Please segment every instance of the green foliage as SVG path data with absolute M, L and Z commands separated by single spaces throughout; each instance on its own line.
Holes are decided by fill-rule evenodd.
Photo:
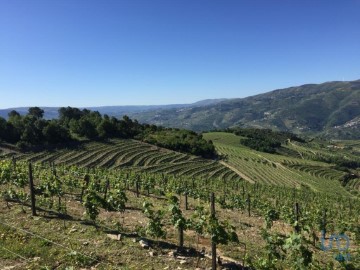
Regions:
M 282 145 L 280 144 L 282 143 L 273 141 L 266 140 L 247 138 L 249 139 L 242 139 L 241 138 L 240 143 L 250 148 L 258 151 L 270 153 L 274 153 L 276 152 L 276 148 L 278 148 Z
M 55 120 L 51 120 L 48 124 L 42 131 L 45 141 L 49 142 L 50 144 L 65 143 L 71 141 L 71 138 L 68 130 L 62 126 L 61 126 L 59 122 Z
M 125 205 L 127 201 L 128 200 L 124 190 L 121 189 L 119 184 L 113 188 L 110 193 L 106 201 L 109 209 L 112 210 L 122 212 L 126 211 L 125 210 Z
M 274 131 L 267 129 L 242 129 L 238 128 L 236 129 L 231 129 L 226 131 L 233 131 L 236 135 L 241 136 L 246 138 L 240 140 L 240 143 L 252 149 L 259 151 L 270 153 L 275 153 L 278 148 L 280 148 L 282 143 L 287 143 L 288 140 L 298 141 L 301 142 L 305 142 L 301 138 L 289 132 L 284 132 Z
M 149 143 L 177 151 L 189 153 L 207 158 L 216 158 L 216 153 L 215 148 L 211 141 L 207 141 L 202 138 L 202 136 L 194 132 L 186 130 L 172 129 L 167 129 L 158 131 L 144 134 L 142 138 L 143 141 Z
M 92 190 L 88 190 L 85 195 L 83 200 L 83 204 L 85 208 L 87 216 L 93 221 L 95 222 L 96 219 L 100 212 L 100 209 L 99 209 L 102 200 L 96 192 L 97 191 Z
M 12 173 L 11 162 L 9 161 L 4 160 L 0 160 L 0 185 L 3 185 L 10 182 L 11 180 Z
M 177 151 L 189 153 L 207 158 L 216 158 L 216 152 L 213 144 L 203 139 L 201 135 L 192 131 L 158 127 L 153 125 L 144 124 L 140 124 L 135 120 L 131 120 L 128 116 L 124 116 L 121 120 L 106 115 L 102 116 L 99 112 L 85 109 L 81 110 L 69 107 L 59 109 L 59 120 L 42 120 L 43 112 L 40 108 L 35 107 L 29 109 L 29 113 L 23 117 L 15 111 L 10 113 L 8 121 L 0 117 L 0 140 L 12 143 L 16 143 L 19 148 L 24 149 L 34 146 L 39 146 L 70 143 L 75 139 L 106 140 L 112 138 L 121 138 L 136 139 L 170 149 Z
M 163 229 L 164 225 L 162 222 L 164 214 L 164 212 L 160 210 L 154 210 L 153 208 L 153 204 L 149 202 L 145 201 L 143 204 L 143 212 L 145 215 L 149 220 L 146 226 L 145 230 L 146 234 L 152 237 L 159 238 L 165 238 L 166 236 L 166 232 L 164 228 Z
M 272 209 L 271 209 L 266 212 L 265 217 L 266 228 L 269 229 L 272 227 L 273 223 L 273 221 L 280 219 L 279 218 L 279 214 L 276 210 Z
M 280 235 L 276 234 L 272 234 L 267 231 L 268 230 L 262 229 L 261 231 L 261 235 L 266 244 L 265 247 L 265 253 L 267 255 L 263 258 L 258 259 L 255 263 L 253 263 L 255 268 L 258 269 L 278 269 L 277 264 L 278 262 L 283 260 L 284 256 L 282 247 L 284 243 L 283 239 Z
M 232 132 L 235 134 L 239 136 L 256 139 L 261 140 L 266 140 L 275 143 L 284 143 L 289 140 L 294 141 L 301 142 L 305 142 L 303 139 L 296 135 L 290 132 L 280 131 L 276 131 L 269 129 L 246 128 L 245 128 L 232 128 L 234 129 L 229 129 L 225 131 Z
M 44 110 L 43 110 L 38 107 L 30 107 L 28 110 L 28 115 L 30 115 L 38 119 L 43 118 L 44 112 Z
M 177 197 L 171 194 L 166 197 L 168 197 L 169 205 L 169 210 L 171 214 L 171 222 L 174 226 L 175 228 L 179 228 L 185 230 L 187 229 L 187 226 L 188 222 L 183 215 L 181 210 L 179 206 L 179 201 Z
M 208 223 L 206 228 L 207 232 L 210 236 L 211 240 L 217 244 L 228 244 L 229 242 L 233 242 L 237 243 L 239 241 L 235 229 L 236 228 L 232 226 L 227 222 L 221 222 L 215 217 L 211 215 L 209 216 L 208 217 Z
M 310 189 L 301 188 L 297 189 L 259 184 L 253 185 L 244 181 L 228 181 L 227 186 L 227 203 L 233 208 L 241 208 L 246 198 L 241 195 L 250 194 L 254 216 L 262 216 L 265 220 L 267 228 L 261 233 L 265 244 L 254 257 L 252 265 L 255 269 L 290 269 L 311 269 L 316 264 L 313 260 L 311 251 L 317 252 L 317 244 L 316 235 L 322 229 L 326 228 L 329 233 L 345 233 L 351 240 L 351 245 L 357 246 L 360 233 L 358 214 L 360 207 L 358 199 L 321 192 L 315 192 Z M 115 211 L 122 211 L 126 201 L 123 191 L 123 187 L 126 182 L 133 183 L 137 181 L 152 183 L 152 189 L 161 189 L 170 192 L 181 192 L 185 190 L 192 196 L 199 199 L 200 205 L 195 210 L 191 218 L 191 222 L 184 223 L 183 214 L 179 208 L 179 199 L 174 196 L 168 196 L 171 216 L 170 222 L 178 229 L 185 223 L 187 229 L 193 230 L 199 235 L 209 235 L 214 242 L 224 244 L 238 240 L 234 227 L 226 221 L 221 221 L 221 215 L 217 218 L 210 216 L 200 202 L 208 202 L 208 195 L 211 190 L 219 195 L 223 192 L 221 188 L 224 182 L 217 179 L 195 179 L 193 184 L 187 180 L 186 190 L 184 187 L 185 179 L 156 173 L 143 173 L 132 169 L 106 170 L 99 168 L 88 169 L 74 166 L 57 165 L 55 177 L 52 167 L 45 164 L 34 164 L 34 178 L 37 186 L 43 187 L 43 192 L 37 194 L 37 203 L 46 209 L 51 208 L 50 202 L 43 199 L 52 196 L 63 195 L 73 188 L 77 194 L 82 188 L 81 184 L 86 176 L 90 176 L 84 199 L 84 205 L 87 214 L 92 220 L 96 220 L 101 207 L 108 210 L 107 205 L 112 205 Z M 16 182 L 19 175 L 25 179 L 28 163 L 20 161 L 16 162 L 16 170 L 10 160 L 0 161 L 1 190 L 7 190 L 2 194 L 7 198 L 19 199 L 21 203 L 28 195 L 28 190 L 23 188 Z M 142 205 L 144 214 L 149 220 L 145 228 L 139 226 L 138 232 L 144 230 L 147 235 L 157 238 L 165 237 L 165 226 L 164 211 L 155 209 L 151 203 L 146 202 Z M 285 236 L 271 233 L 271 226 L 273 221 L 279 219 L 291 225 L 294 221 L 294 201 L 299 202 L 299 226 L 302 230 L 301 234 L 292 234 Z M 108 200 L 104 203 L 102 193 L 109 180 L 112 188 L 108 194 Z M 327 208 L 327 224 L 322 224 L 322 211 Z M 350 250 L 351 258 L 356 258 L 356 251 Z M 310 245 L 310 238 L 315 235 L 314 242 Z M 350 262 L 357 266 L 356 260 Z M 260 257 L 262 253 L 266 255 Z
M 199 235 L 204 235 L 206 226 L 207 224 L 207 218 L 209 214 L 205 209 L 203 206 L 196 206 L 193 214 L 189 222 L 190 227 Z
M 312 256 L 313 252 L 308 248 L 305 242 L 305 240 L 302 234 L 292 233 L 285 241 L 284 248 L 287 254 L 287 260 L 291 262 L 292 268 L 293 269 L 300 270 L 304 270 L 309 268 L 309 267 L 312 262 Z

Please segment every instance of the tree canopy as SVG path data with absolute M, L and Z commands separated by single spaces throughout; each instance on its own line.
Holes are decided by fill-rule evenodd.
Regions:
M 47 120 L 43 119 L 44 111 L 38 107 L 31 107 L 26 115 L 22 116 L 17 111 L 10 111 L 8 121 L 0 117 L 0 140 L 11 143 L 15 143 L 21 148 L 26 148 L 34 146 L 43 146 L 69 143 L 74 141 L 89 140 L 103 140 L 114 138 L 135 139 L 177 151 L 189 153 L 207 158 L 212 158 L 216 157 L 215 149 L 212 143 L 203 139 L 201 135 L 191 131 L 159 127 L 154 125 L 144 124 L 140 124 L 137 120 L 133 120 L 125 115 L 120 119 L 106 115 L 102 116 L 99 112 L 69 107 L 63 107 L 59 109 L 59 119 Z

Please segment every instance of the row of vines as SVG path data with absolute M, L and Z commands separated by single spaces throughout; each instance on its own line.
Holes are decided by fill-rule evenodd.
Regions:
M 320 238 L 325 239 L 334 234 L 347 234 L 353 246 L 358 247 L 360 242 L 360 203 L 358 199 L 318 193 L 304 187 L 298 188 L 260 184 L 252 184 L 240 179 L 228 180 L 178 176 L 159 173 L 142 172 L 132 169 L 117 169 L 89 168 L 61 165 L 56 166 L 50 163 L 30 163 L 13 160 L 0 160 L 0 180 L 1 194 L 5 202 L 13 201 L 26 205 L 36 202 L 35 214 L 37 208 L 51 209 L 62 214 L 67 214 L 67 203 L 70 199 L 80 203 L 84 209 L 87 219 L 96 224 L 100 210 L 119 212 L 125 211 L 129 192 L 135 193 L 137 197 L 151 196 L 167 201 L 168 209 L 159 209 L 145 199 L 141 209 L 148 220 L 147 226 L 141 233 L 154 239 L 166 238 L 166 227 L 170 223 L 178 232 L 178 248 L 184 247 L 183 231 L 190 230 L 204 237 L 209 237 L 212 243 L 225 245 L 231 242 L 241 244 L 235 224 L 231 224 L 226 220 L 217 219 L 214 208 L 206 207 L 210 202 L 210 194 L 214 194 L 214 202 L 219 208 L 231 211 L 241 211 L 250 216 L 260 216 L 264 218 L 264 227 L 261 235 L 266 244 L 264 257 L 252 258 L 248 253 L 242 263 L 258 269 L 277 269 L 283 265 L 296 269 L 305 269 L 320 267 L 312 256 L 314 251 L 319 251 L 321 246 Z M 293 232 L 283 235 L 272 233 L 271 228 L 276 220 L 289 224 L 293 227 Z M 350 269 L 358 264 L 359 248 L 349 261 L 342 253 L 336 258 L 345 268 Z M 191 208 L 192 214 L 189 219 L 182 211 L 189 209 L 188 198 L 195 200 L 199 203 Z M 29 178 L 33 179 L 33 185 L 29 185 Z M 180 205 L 180 200 L 184 201 L 184 208 Z M 32 193 L 35 201 L 31 200 Z

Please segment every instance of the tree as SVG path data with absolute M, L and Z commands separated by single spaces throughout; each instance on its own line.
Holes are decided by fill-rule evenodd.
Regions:
M 39 143 L 43 140 L 42 128 L 45 124 L 46 123 L 42 120 L 36 120 L 38 119 L 31 115 L 28 115 L 23 118 L 23 131 L 21 135 L 21 141 L 22 141 L 29 144 L 35 145 Z
M 24 128 L 23 120 L 21 116 L 17 111 L 13 110 L 7 115 L 9 116 L 8 120 L 8 124 L 11 124 L 13 133 L 11 137 L 15 141 L 9 140 L 9 142 L 16 142 L 20 140 L 20 137 L 22 132 Z
M 43 134 L 46 141 L 52 144 L 53 143 L 64 143 L 70 141 L 71 138 L 68 129 L 65 128 L 59 124 L 57 120 L 53 120 L 48 123 L 48 124 L 42 131 Z
M 20 117 L 20 114 L 15 110 L 13 110 L 9 112 L 8 115 L 9 118 Z
M 4 118 L 0 117 L 0 140 L 3 140 L 7 142 L 13 143 L 17 142 L 20 138 L 20 135 L 11 123 L 6 121 Z
M 67 107 L 63 107 L 58 110 L 59 116 L 59 120 L 62 124 L 67 125 L 68 125 L 70 120 L 75 119 L 73 120 L 78 120 L 83 116 L 83 112 L 77 108 Z
M 72 131 L 80 136 L 90 138 L 88 139 L 93 139 L 97 137 L 98 135 L 98 131 L 97 133 L 96 127 L 91 121 L 87 119 L 82 118 L 78 121 L 76 121 L 72 119 L 70 122 L 70 126 L 71 130 Z
M 110 120 L 105 118 L 101 122 L 97 127 L 97 131 L 100 137 L 104 138 L 108 138 L 115 137 L 117 132 L 116 127 Z
M 28 115 L 31 115 L 38 119 L 39 119 L 43 118 L 44 112 L 45 111 L 38 107 L 30 107 L 28 110 Z

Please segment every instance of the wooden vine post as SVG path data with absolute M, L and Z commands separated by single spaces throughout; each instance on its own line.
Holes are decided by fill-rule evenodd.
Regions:
M 57 173 L 56 172 L 55 164 L 56 163 L 52 162 L 52 171 L 54 176 L 56 177 Z
M 188 210 L 188 195 L 187 182 L 185 182 L 185 194 L 184 192 L 185 198 L 185 210 Z
M 294 208 L 295 217 L 296 223 L 295 228 L 295 232 L 298 233 L 300 232 L 299 219 L 299 205 L 296 201 Z
M 14 156 L 12 156 L 12 160 L 13 170 L 15 173 L 16 169 L 16 160 Z
M 326 237 L 326 221 L 327 215 L 326 211 L 327 213 L 326 209 L 323 210 L 322 225 L 322 233 L 325 240 Z
M 52 172 L 55 178 L 57 177 L 57 173 L 56 171 L 55 164 L 53 161 L 52 166 Z M 61 197 L 59 193 L 58 198 L 58 209 L 60 212 L 61 208 Z M 65 203 L 66 205 L 66 202 Z
M 294 188 L 293 191 L 293 199 L 295 202 L 296 198 L 296 188 Z
M 37 216 L 36 209 L 35 194 L 33 180 L 32 164 L 30 162 L 29 165 L 29 182 L 30 194 L 31 202 L 32 216 Z
M 247 197 L 248 209 L 248 215 L 250 218 L 251 215 L 251 211 L 250 213 L 251 207 L 251 200 L 249 192 Z
M 216 243 L 212 240 L 211 244 L 212 262 L 212 270 L 216 270 L 217 266 L 216 246 Z M 212 192 L 210 197 L 211 209 L 211 217 L 214 218 L 215 218 L 215 196 L 213 192 Z
M 84 201 L 83 200 L 83 197 L 85 189 L 86 188 L 87 188 L 89 184 L 90 178 L 89 174 L 86 174 L 84 177 L 84 185 L 82 187 L 80 198 L 80 202 Z
M 125 185 L 125 189 L 128 190 L 129 190 L 129 175 L 127 172 L 126 176 Z
M 223 202 L 225 205 L 226 201 L 226 180 L 224 177 L 223 182 Z
M 135 183 L 136 187 L 136 196 L 139 197 L 139 183 L 138 178 Z
M 178 229 L 179 235 L 179 246 L 182 251 L 184 244 L 184 230 L 180 225 Z
M 107 195 L 108 189 L 109 191 L 110 183 L 108 178 L 106 181 L 104 193 L 104 199 L 106 202 Z

